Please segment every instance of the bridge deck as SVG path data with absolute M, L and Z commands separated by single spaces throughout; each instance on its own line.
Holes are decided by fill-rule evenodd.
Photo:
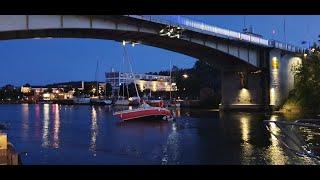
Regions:
M 228 39 L 243 41 L 262 46 L 276 48 L 292 52 L 297 52 L 301 53 L 305 51 L 302 48 L 292 45 L 273 40 L 270 40 L 252 35 L 247 34 L 227 29 L 222 28 L 204 23 L 203 22 L 195 21 L 185 17 L 176 15 L 125 15 L 134 18 L 153 22 L 168 25 L 174 26 L 178 26 L 189 30 L 201 33 Z

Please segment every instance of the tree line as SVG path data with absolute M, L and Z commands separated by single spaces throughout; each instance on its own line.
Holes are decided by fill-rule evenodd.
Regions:
M 199 100 L 203 106 L 217 107 L 220 102 L 221 98 L 221 75 L 219 70 L 209 63 L 205 61 L 199 60 L 195 62 L 194 67 L 183 69 L 173 65 L 171 73 L 173 81 L 174 83 L 175 81 L 178 88 L 177 91 L 173 93 L 174 97 L 189 100 Z M 170 71 L 161 71 L 157 73 L 155 72 L 150 72 L 147 74 L 160 75 L 166 75 L 166 76 L 170 75 Z
M 308 52 L 302 57 L 301 56 L 302 62 L 299 66 L 292 67 L 292 70 L 295 72 L 294 77 L 295 81 L 294 82 L 294 90 L 290 91 L 289 96 L 284 105 L 293 104 L 299 107 L 303 111 L 308 110 L 306 111 L 311 111 L 316 113 L 320 113 L 320 90 L 319 92 L 320 86 L 320 48 L 315 42 Z

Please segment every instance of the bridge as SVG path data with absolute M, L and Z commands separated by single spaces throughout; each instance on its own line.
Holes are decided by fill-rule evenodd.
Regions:
M 129 15 L 114 15 L 110 16 L 104 15 L 0 15 L 0 40 L 30 38 L 83 38 L 106 39 L 124 42 L 139 43 L 164 49 L 184 54 L 209 63 L 220 69 L 222 73 L 222 98 L 220 108 L 225 110 L 232 109 L 262 109 L 280 106 L 282 102 L 287 96 L 293 86 L 294 80 L 293 72 L 291 72 L 291 66 L 301 63 L 302 54 L 304 53 L 303 49 L 291 45 L 268 39 L 252 34 L 238 32 L 196 21 L 180 16 Z M 167 28 L 175 29 L 181 29 L 181 36 L 169 36 L 159 33 Z

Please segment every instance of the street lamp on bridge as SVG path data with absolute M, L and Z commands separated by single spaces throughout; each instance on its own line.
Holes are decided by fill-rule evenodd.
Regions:
M 180 38 L 184 29 L 180 27 L 170 26 L 171 25 L 167 26 L 163 29 L 161 29 L 159 33 L 161 37 L 162 36 L 167 36 L 171 38 Z
M 122 43 L 123 47 L 124 46 L 127 44 L 131 44 L 132 46 L 133 47 L 138 44 L 141 44 L 139 42 L 135 41 L 127 41 L 123 40 Z

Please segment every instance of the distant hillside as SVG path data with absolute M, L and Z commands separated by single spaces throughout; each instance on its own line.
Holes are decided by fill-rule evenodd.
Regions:
M 68 82 L 64 82 L 58 83 L 48 84 L 45 86 L 49 88 L 58 87 L 62 87 L 60 88 L 67 87 L 82 87 L 82 81 L 72 81 Z M 85 81 L 84 84 L 87 85 L 96 84 L 96 81 Z M 102 83 L 104 82 L 100 82 L 98 83 Z

